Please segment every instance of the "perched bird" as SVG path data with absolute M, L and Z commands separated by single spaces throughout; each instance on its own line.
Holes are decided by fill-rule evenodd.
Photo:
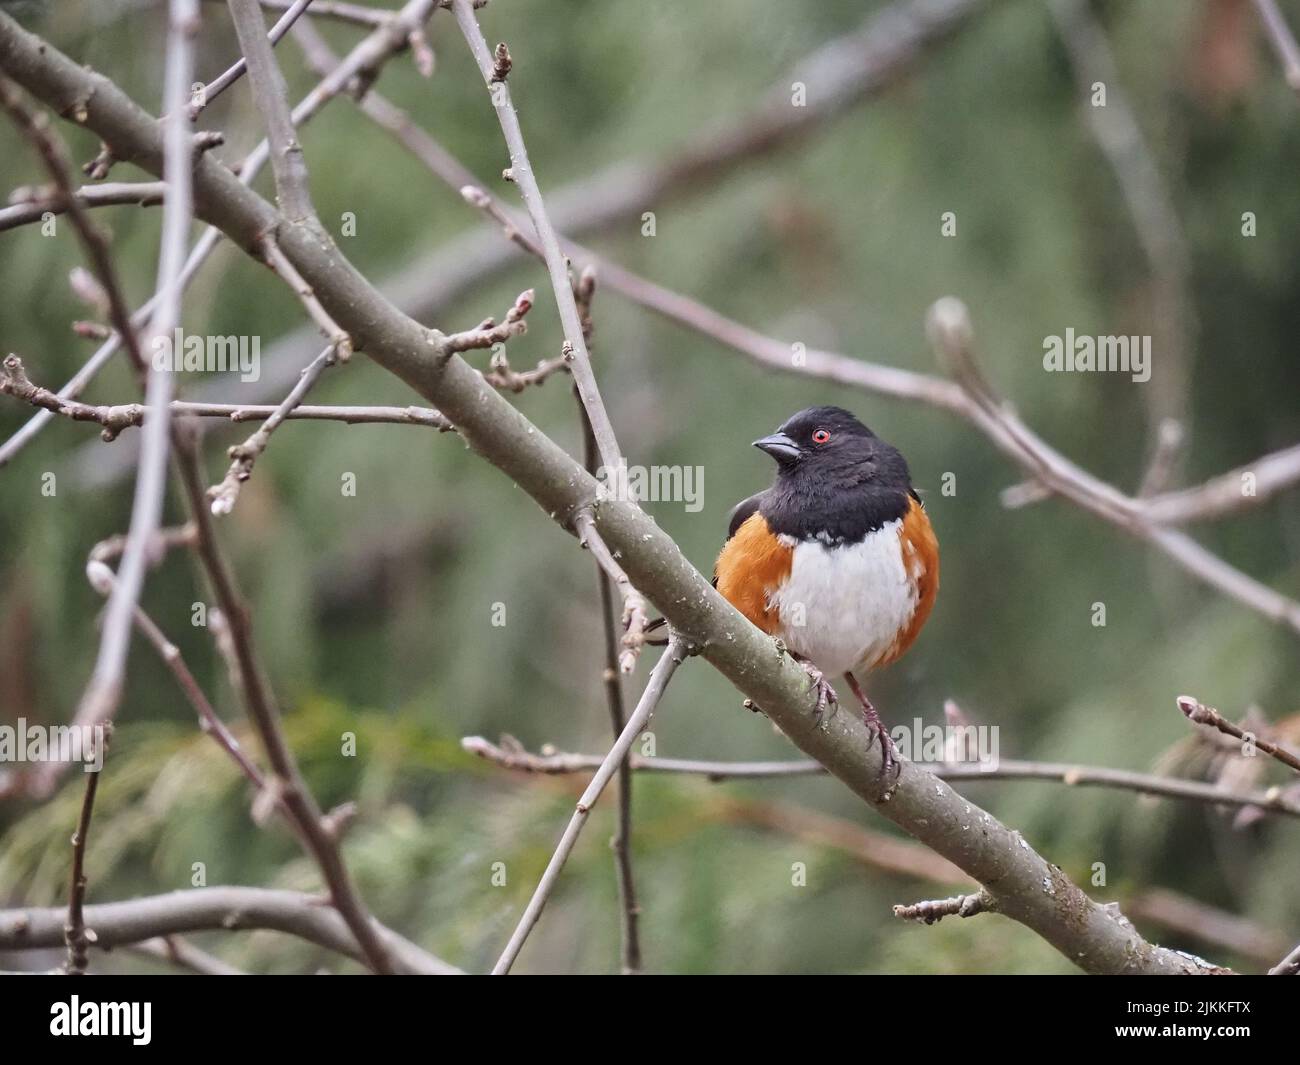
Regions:
M 753 443 L 777 462 L 777 477 L 770 488 L 741 502 L 732 513 L 726 542 L 715 564 L 715 583 L 719 592 L 757 626 L 780 640 L 811 676 L 817 691 L 817 716 L 838 700 L 826 676 L 843 676 L 861 704 L 865 721 L 880 736 L 885 771 L 897 764 L 895 747 L 857 677 L 897 659 L 911 646 L 931 612 L 939 585 L 938 543 L 902 455 L 841 407 L 808 408 L 792 416 L 774 433 Z

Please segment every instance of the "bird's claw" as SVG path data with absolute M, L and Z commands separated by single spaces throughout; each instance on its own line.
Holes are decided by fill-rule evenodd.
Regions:
M 799 660 L 800 664 L 809 677 L 812 683 L 812 689 L 816 691 L 817 701 L 813 711 L 814 721 L 817 728 L 825 728 L 825 712 L 829 706 L 832 714 L 838 709 L 838 697 L 833 687 L 820 670 L 810 662 Z
M 891 795 L 901 771 L 896 745 L 883 723 L 871 707 L 870 711 L 865 709 L 863 716 L 871 737 L 869 743 L 878 737 L 881 745 L 882 759 L 882 778 L 893 772 L 895 776 L 895 783 L 886 794 L 886 799 Z

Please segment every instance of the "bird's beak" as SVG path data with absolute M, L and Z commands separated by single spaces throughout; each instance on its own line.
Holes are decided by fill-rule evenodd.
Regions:
M 779 432 L 754 441 L 753 445 L 771 456 L 782 466 L 790 465 L 799 459 L 802 453 L 797 444 L 785 434 Z

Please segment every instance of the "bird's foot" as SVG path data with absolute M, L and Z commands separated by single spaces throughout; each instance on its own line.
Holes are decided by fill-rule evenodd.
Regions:
M 879 738 L 882 754 L 882 776 L 886 776 L 893 772 L 896 776 L 901 773 L 896 745 L 874 707 L 867 701 L 863 708 L 864 721 L 868 728 Z
M 883 795 L 881 801 L 888 801 L 897 785 L 897 779 L 901 774 L 896 745 L 873 705 L 857 681 L 852 672 L 844 675 L 862 708 L 864 721 L 871 735 L 868 743 L 878 736 L 881 744 L 882 760 L 882 778 L 888 776 L 892 771 L 895 775 L 895 782 Z
M 801 658 L 795 658 L 811 679 L 812 687 L 816 692 L 817 700 L 813 713 L 815 725 L 819 728 L 825 728 L 825 714 L 828 707 L 833 715 L 838 706 L 838 696 L 834 689 L 821 670 L 810 662 Z

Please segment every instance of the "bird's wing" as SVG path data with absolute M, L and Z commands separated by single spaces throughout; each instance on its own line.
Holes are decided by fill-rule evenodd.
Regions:
M 756 494 L 740 502 L 733 510 L 730 515 L 727 535 L 726 539 L 730 541 L 742 524 L 758 510 L 767 491 Z

